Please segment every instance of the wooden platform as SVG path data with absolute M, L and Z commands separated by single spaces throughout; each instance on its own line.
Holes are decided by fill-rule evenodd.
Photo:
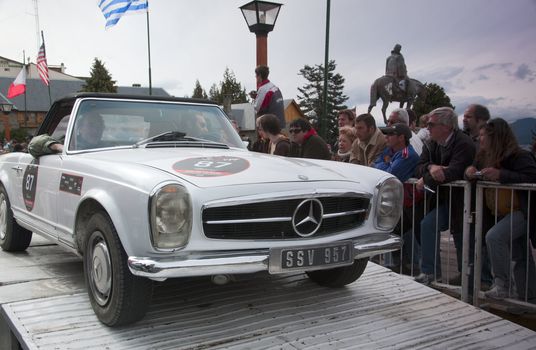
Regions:
M 10 254 L 0 251 L 0 299 L 2 315 L 24 349 L 298 349 L 339 349 L 352 348 L 375 349 L 385 348 L 394 349 L 534 349 L 536 338 L 535 332 L 459 301 L 372 263 L 358 281 L 345 288 L 335 289 L 320 287 L 309 281 L 304 274 L 277 276 L 259 274 L 222 286 L 213 285 L 208 278 L 179 279 L 157 284 L 153 303 L 146 317 L 138 323 L 128 327 L 112 329 L 98 323 L 89 304 L 81 278 L 82 268 L 80 259 L 56 247 L 37 242 L 24 254 Z

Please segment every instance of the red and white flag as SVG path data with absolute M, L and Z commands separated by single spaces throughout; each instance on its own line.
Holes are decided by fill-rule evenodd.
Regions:
M 40 77 L 44 84 L 48 86 L 50 81 L 48 71 L 48 67 L 46 59 L 45 48 L 44 41 L 39 50 L 37 60 L 37 67 L 39 74 Z
M 26 68 L 23 66 L 21 70 L 14 81 L 10 86 L 8 92 L 7 98 L 9 98 L 10 99 L 25 93 L 26 89 Z

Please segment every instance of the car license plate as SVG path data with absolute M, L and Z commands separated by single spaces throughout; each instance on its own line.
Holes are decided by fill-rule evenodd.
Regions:
M 296 270 L 315 270 L 340 266 L 348 265 L 352 264 L 354 260 L 353 255 L 353 244 L 350 240 L 326 245 L 302 247 L 284 248 L 272 248 L 270 251 L 270 256 L 269 273 L 281 273 Z

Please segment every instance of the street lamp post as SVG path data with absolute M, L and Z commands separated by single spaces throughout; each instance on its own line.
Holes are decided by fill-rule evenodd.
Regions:
M 9 140 L 11 139 L 10 130 L 10 126 L 9 115 L 13 109 L 13 104 L 8 102 L 1 102 L 0 104 L 0 108 L 4 115 L 3 121 L 4 123 L 4 133 L 5 139 Z
M 276 21 L 282 4 L 263 1 L 252 1 L 240 7 L 240 8 L 249 28 L 250 32 L 255 33 L 256 37 L 256 54 L 257 66 L 262 65 L 267 65 L 267 37 L 269 32 L 273 30 Z

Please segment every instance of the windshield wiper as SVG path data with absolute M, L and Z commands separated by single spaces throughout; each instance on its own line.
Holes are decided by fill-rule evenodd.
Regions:
M 197 142 L 205 144 L 206 143 L 211 144 L 215 146 L 225 146 L 226 149 L 228 146 L 222 143 L 217 142 L 210 140 L 196 137 L 186 136 L 186 133 L 178 131 L 167 131 L 145 139 L 139 141 L 131 147 L 135 148 L 139 147 L 139 146 L 153 142 L 162 142 L 185 141 L 190 141 Z
M 167 131 L 150 137 L 139 141 L 135 144 L 134 143 L 133 148 L 136 148 L 147 143 L 155 141 L 167 141 L 182 140 L 186 137 L 186 133 L 178 131 Z

